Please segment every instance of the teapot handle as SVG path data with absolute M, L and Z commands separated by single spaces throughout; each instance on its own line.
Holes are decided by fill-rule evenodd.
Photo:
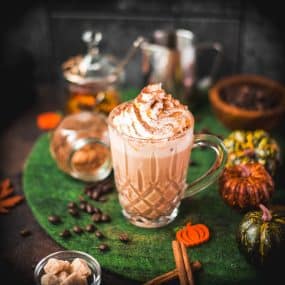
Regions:
M 221 64 L 223 52 L 223 47 L 220 43 L 216 42 L 207 42 L 203 43 L 200 43 L 196 45 L 197 52 L 198 51 L 211 50 L 215 51 L 216 54 L 210 67 L 210 70 L 209 75 L 204 77 L 197 82 L 198 89 L 203 90 L 205 90 L 209 88 L 213 82 L 215 75 Z

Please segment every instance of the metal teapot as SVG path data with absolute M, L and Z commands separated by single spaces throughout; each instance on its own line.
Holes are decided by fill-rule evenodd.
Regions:
M 179 29 L 174 31 L 162 30 L 157 30 L 152 34 L 152 38 L 148 41 L 145 40 L 141 45 L 142 57 L 142 70 L 144 78 L 144 85 L 150 83 L 161 82 L 166 90 L 171 93 L 180 100 L 185 103 L 191 102 L 191 96 L 193 96 L 193 88 L 203 91 L 210 87 L 221 62 L 222 49 L 222 45 L 216 42 L 212 43 L 201 43 L 197 44 L 195 36 L 191 30 Z M 199 80 L 197 79 L 196 68 L 197 51 L 208 49 L 214 50 L 216 54 L 210 69 L 209 75 Z

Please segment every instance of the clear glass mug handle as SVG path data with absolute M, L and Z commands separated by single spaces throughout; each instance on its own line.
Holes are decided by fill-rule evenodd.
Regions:
M 213 135 L 203 134 L 199 134 L 194 136 L 194 143 L 193 148 L 200 147 L 207 147 L 215 151 L 216 156 L 215 160 L 211 167 L 201 176 L 186 186 L 185 193 L 183 198 L 187 198 L 195 195 L 203 190 L 208 186 L 215 182 L 215 181 L 220 175 L 223 170 L 227 160 L 227 152 L 225 147 L 222 141 L 217 137 Z
M 110 148 L 107 144 L 96 138 L 88 137 L 90 138 L 82 138 L 75 141 L 72 146 L 72 150 L 71 150 L 67 160 L 67 164 L 71 172 L 71 175 L 77 178 L 87 181 L 94 182 L 103 179 L 108 176 L 112 169 L 112 163 L 111 159 Z M 102 151 L 102 148 L 106 150 L 106 155 L 107 157 L 102 164 L 97 168 L 95 173 L 91 173 L 80 171 L 75 167 L 73 160 L 75 154 L 86 146 L 90 145 L 99 145 Z

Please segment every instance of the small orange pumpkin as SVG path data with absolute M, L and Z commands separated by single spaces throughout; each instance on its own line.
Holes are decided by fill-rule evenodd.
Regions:
M 270 200 L 274 191 L 274 182 L 272 178 L 265 168 L 261 164 L 257 163 L 249 163 L 245 164 L 242 164 L 231 166 L 226 167 L 223 172 L 219 179 L 219 192 L 224 201 L 230 206 L 234 208 L 243 209 L 253 209 L 258 208 L 259 204 L 267 204 Z

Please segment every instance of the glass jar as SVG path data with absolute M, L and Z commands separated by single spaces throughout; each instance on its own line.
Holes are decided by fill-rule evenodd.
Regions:
M 120 101 L 119 89 L 124 80 L 125 75 L 123 70 L 119 70 L 117 69 L 119 62 L 114 56 L 110 55 L 100 54 L 98 46 L 102 38 L 102 34 L 89 31 L 83 33 L 82 39 L 87 45 L 88 50 L 86 55 L 81 55 L 73 57 L 64 62 L 62 66 L 63 74 L 65 80 L 67 93 L 66 110 L 67 114 L 75 113 L 88 110 L 89 111 L 96 111 L 108 114 Z
M 52 156 L 56 162 L 59 169 L 75 178 L 88 182 L 93 182 L 101 180 L 107 177 L 110 173 L 112 169 L 111 156 L 109 145 L 109 140 L 107 124 L 107 118 L 103 113 L 83 111 L 82 112 L 65 116 L 64 118 L 55 130 L 51 133 L 50 150 Z
M 34 273 L 34 278 L 36 285 L 41 285 L 41 278 L 44 273 L 44 268 L 50 258 L 55 258 L 61 260 L 72 262 L 75 258 L 80 258 L 86 261 L 88 265 L 88 266 L 91 270 L 92 274 L 88 279 L 88 285 L 100 285 L 101 283 L 101 267 L 98 261 L 90 255 L 84 252 L 72 250 L 64 250 L 66 251 L 61 251 L 55 252 L 45 257 L 41 260 L 38 263 L 35 268 Z

